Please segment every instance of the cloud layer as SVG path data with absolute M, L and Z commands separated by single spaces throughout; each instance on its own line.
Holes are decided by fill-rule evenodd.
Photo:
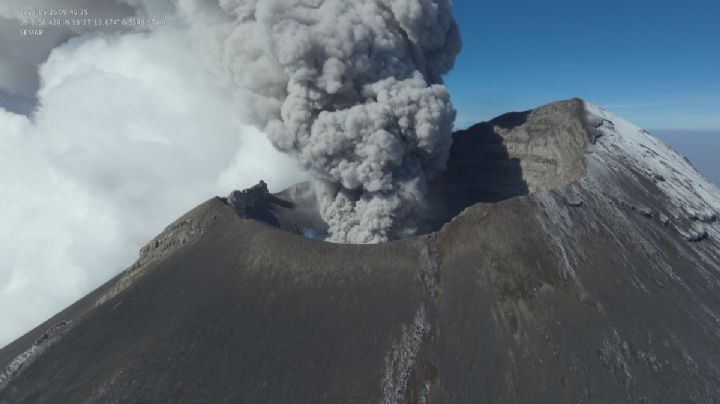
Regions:
M 84 34 L 55 49 L 40 69 L 39 106 L 31 118 L 0 109 L 0 246 L 0 347 L 69 304 L 132 263 L 140 247 L 182 213 L 214 195 L 223 195 L 234 189 L 250 186 L 263 177 L 275 190 L 304 179 L 295 162 L 273 148 L 262 133 L 239 122 L 235 98 L 206 67 L 199 51 L 184 32 L 169 27 L 150 32 L 117 34 Z

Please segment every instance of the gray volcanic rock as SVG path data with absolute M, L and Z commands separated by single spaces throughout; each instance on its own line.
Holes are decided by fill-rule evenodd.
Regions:
M 284 230 L 299 234 L 304 234 L 310 229 L 320 234 L 326 234 L 327 226 L 320 217 L 317 207 L 314 191 L 310 183 L 303 183 L 297 184 L 275 195 L 270 193 L 265 182 L 261 180 L 258 184 L 251 188 L 243 191 L 234 191 L 223 201 L 234 208 L 239 217 L 254 219 Z
M 454 140 L 450 153 L 447 172 L 431 184 L 432 193 L 430 197 L 431 210 L 428 215 L 432 221 L 425 228 L 429 231 L 437 231 L 465 208 L 478 202 L 495 202 L 533 192 L 550 190 L 578 180 L 584 176 L 586 171 L 585 153 L 588 143 L 594 140 L 592 133 L 586 129 L 585 116 L 586 112 L 582 101 L 577 99 L 546 105 L 531 111 L 507 113 L 488 122 L 481 123 L 454 134 Z
M 313 215 L 312 189 L 305 184 L 272 196 L 262 184 L 246 192 L 210 200 L 184 216 L 144 248 L 138 264 L 0 351 L 0 403 L 68 402 L 437 403 L 717 402 L 720 398 L 720 224 L 716 219 L 720 204 L 720 192 L 679 155 L 642 130 L 591 104 L 571 99 L 524 113 L 512 113 L 456 134 L 448 173 L 434 183 L 431 203 L 437 232 L 379 245 L 338 245 L 298 236 L 305 228 L 322 228 Z M 458 215 L 440 228 L 437 219 Z

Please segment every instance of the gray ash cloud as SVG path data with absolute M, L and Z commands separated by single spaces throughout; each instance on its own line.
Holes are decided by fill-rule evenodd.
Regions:
M 206 41 L 216 69 L 235 87 L 243 117 L 263 130 L 276 148 L 295 157 L 313 176 L 318 192 L 321 215 L 328 224 L 332 242 L 375 243 L 412 234 L 417 216 L 421 214 L 428 179 L 445 169 L 455 112 L 441 77 L 450 70 L 461 47 L 459 31 L 453 18 L 450 0 L 385 0 L 381 1 L 305 0 L 223 1 L 218 3 L 197 0 L 180 2 L 180 9 L 195 28 L 199 39 Z

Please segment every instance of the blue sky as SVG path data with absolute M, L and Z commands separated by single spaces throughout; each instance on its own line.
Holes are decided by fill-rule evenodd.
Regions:
M 599 3 L 576 0 L 454 0 L 454 13 L 461 27 L 464 47 L 454 70 L 445 78 L 458 111 L 457 126 L 461 127 L 512 110 L 524 110 L 552 101 L 577 96 L 605 107 L 638 125 L 651 130 L 720 130 L 720 0 L 663 1 L 633 0 L 605 0 Z

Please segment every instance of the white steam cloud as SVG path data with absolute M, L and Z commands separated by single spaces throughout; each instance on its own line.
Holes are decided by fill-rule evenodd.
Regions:
M 81 26 L 60 26 L 45 30 L 44 35 L 29 39 L 18 34 L 20 20 L 31 18 L 22 15 L 23 10 L 72 9 L 91 9 L 93 18 L 121 18 L 133 16 L 138 11 L 127 4 L 113 0 L 3 0 L 0 4 L 0 54 L 4 55 L 0 59 L 0 96 L 14 105 L 5 105 L 6 109 L 10 107 L 27 113 L 32 107 L 32 100 L 35 96 L 39 86 L 37 67 L 46 60 L 51 51 L 69 39 L 87 32 L 90 28 Z M 119 31 L 116 27 L 109 27 L 103 30 L 108 32 Z
M 318 184 L 321 215 L 328 224 L 331 240 L 340 242 L 371 243 L 411 235 L 421 212 L 428 178 L 443 170 L 448 156 L 455 113 L 441 78 L 452 66 L 460 47 L 460 38 L 449 0 L 383 0 L 367 1 L 345 0 L 229 0 L 218 3 L 198 0 L 181 2 L 181 9 L 196 28 L 197 37 L 207 45 L 218 70 L 236 87 L 244 117 L 263 130 L 278 149 L 292 155 L 311 173 Z
M 84 34 L 54 49 L 40 69 L 39 107 L 30 118 L 0 108 L 0 317 L 0 347 L 46 319 L 130 265 L 137 256 L 139 248 L 184 212 L 215 195 L 225 195 L 234 189 L 249 187 L 263 177 L 276 191 L 304 179 L 293 159 L 275 150 L 261 132 L 238 121 L 233 95 L 202 62 L 202 53 L 183 30 L 167 27 L 144 33 Z M 22 46 L 32 46 L 32 40 L 26 40 Z

